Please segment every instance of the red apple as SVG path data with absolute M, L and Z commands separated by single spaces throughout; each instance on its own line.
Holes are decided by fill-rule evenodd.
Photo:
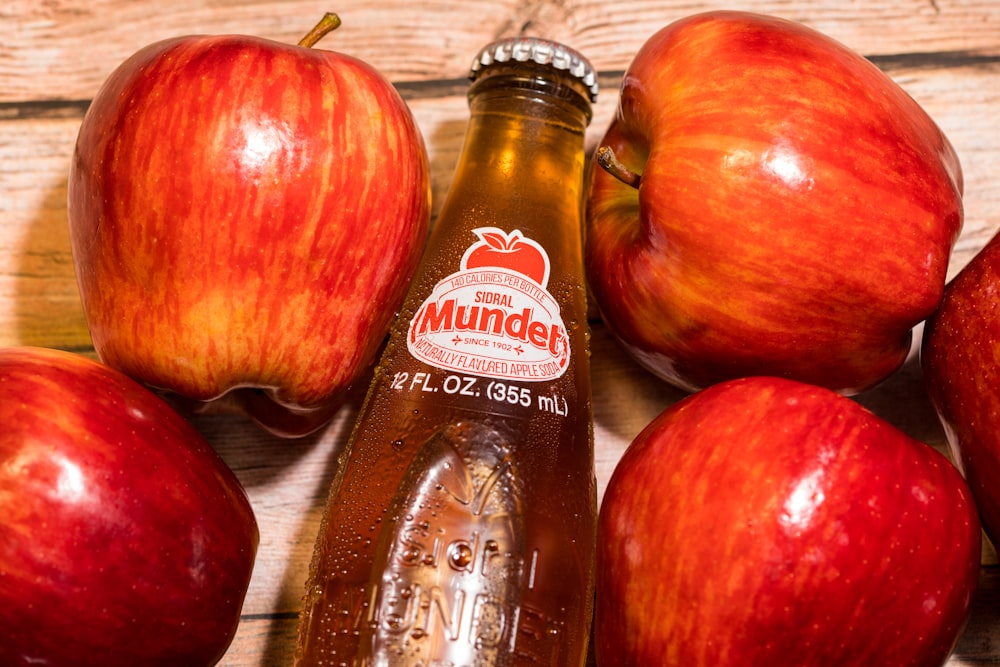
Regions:
M 731 378 L 754 375 L 781 375 L 850 393 L 872 386 L 898 369 L 910 349 L 912 328 L 934 311 L 941 297 L 950 251 L 963 223 L 961 169 L 953 147 L 925 111 L 882 71 L 843 45 L 805 26 L 775 18 L 734 11 L 693 15 L 663 28 L 645 43 L 624 75 L 618 112 L 608 128 L 592 166 L 588 200 L 587 269 L 596 302 L 609 327 L 637 359 L 656 374 L 689 391 Z
M 986 532 L 992 540 L 1000 543 L 1000 392 L 1000 271 L 1000 235 L 995 235 L 947 286 L 939 309 L 927 322 L 922 339 L 921 358 L 926 388 L 942 422 L 954 457 L 968 480 L 979 507 Z
M 636 437 L 617 465 L 603 499 L 599 520 L 595 637 L 598 666 L 671 665 L 725 667 L 808 665 L 815 667 L 941 666 L 968 619 L 979 572 L 982 533 L 972 497 L 961 475 L 943 454 L 905 434 L 852 401 L 826 389 L 784 379 L 757 377 L 722 382 L 672 405 Z
M 69 181 L 68 211 L 79 286 L 95 349 L 104 362 L 151 386 L 205 404 L 226 396 L 278 435 L 302 435 L 327 423 L 347 389 L 369 369 L 407 288 L 424 243 L 430 212 L 429 166 L 422 136 L 407 105 L 387 80 L 371 66 L 347 55 L 307 47 L 334 25 L 322 24 L 298 46 L 247 36 L 186 36 L 155 43 L 137 52 L 114 71 L 96 95 L 81 125 Z
M 92 667 L 203 667 L 217 663 L 235 635 L 258 544 L 258 530 L 251 507 L 238 479 L 197 431 L 153 393 L 115 370 L 76 354 L 38 348 L 0 349 L 0 548 L 0 664 L 7 666 Z
M 550 267 L 547 254 L 538 242 L 526 237 L 518 230 L 507 232 L 499 228 L 486 227 L 472 230 L 480 239 L 466 250 L 461 261 L 462 270 L 485 267 L 505 268 L 527 276 L 543 287 L 547 285 Z

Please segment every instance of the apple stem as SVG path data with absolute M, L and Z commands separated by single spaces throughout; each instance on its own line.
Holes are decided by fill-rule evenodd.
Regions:
M 603 169 L 626 185 L 637 189 L 640 185 L 641 175 L 634 172 L 624 165 L 617 157 L 612 149 L 608 146 L 602 146 L 597 150 L 596 159 L 598 163 Z
M 341 20 L 337 14 L 328 11 L 319 22 L 298 43 L 299 46 L 309 48 L 313 47 L 320 39 L 337 28 L 341 25 Z

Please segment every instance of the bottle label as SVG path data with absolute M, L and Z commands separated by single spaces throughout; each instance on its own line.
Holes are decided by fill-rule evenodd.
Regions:
M 410 322 L 407 340 L 408 350 L 415 358 L 440 369 L 494 378 L 527 381 L 548 381 L 562 376 L 567 369 L 570 356 L 569 340 L 557 301 L 546 289 L 550 272 L 550 260 L 543 247 L 517 230 L 509 232 L 492 227 L 474 229 L 477 239 L 463 254 L 458 271 L 438 282 Z

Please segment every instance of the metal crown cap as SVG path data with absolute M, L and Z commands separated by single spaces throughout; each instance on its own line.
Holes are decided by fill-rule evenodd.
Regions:
M 549 40 L 532 37 L 512 37 L 496 41 L 484 47 L 474 59 L 469 76 L 474 80 L 483 69 L 496 63 L 517 62 L 534 62 L 541 65 L 547 65 L 557 70 L 565 71 L 582 82 L 589 90 L 591 103 L 596 100 L 598 89 L 596 71 L 588 60 L 581 54 L 568 46 Z

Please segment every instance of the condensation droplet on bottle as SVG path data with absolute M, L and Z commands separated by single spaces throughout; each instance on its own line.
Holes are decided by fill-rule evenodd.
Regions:
M 451 545 L 448 554 L 449 562 L 454 569 L 464 569 L 472 562 L 473 554 L 471 547 L 464 543 L 456 543 Z

